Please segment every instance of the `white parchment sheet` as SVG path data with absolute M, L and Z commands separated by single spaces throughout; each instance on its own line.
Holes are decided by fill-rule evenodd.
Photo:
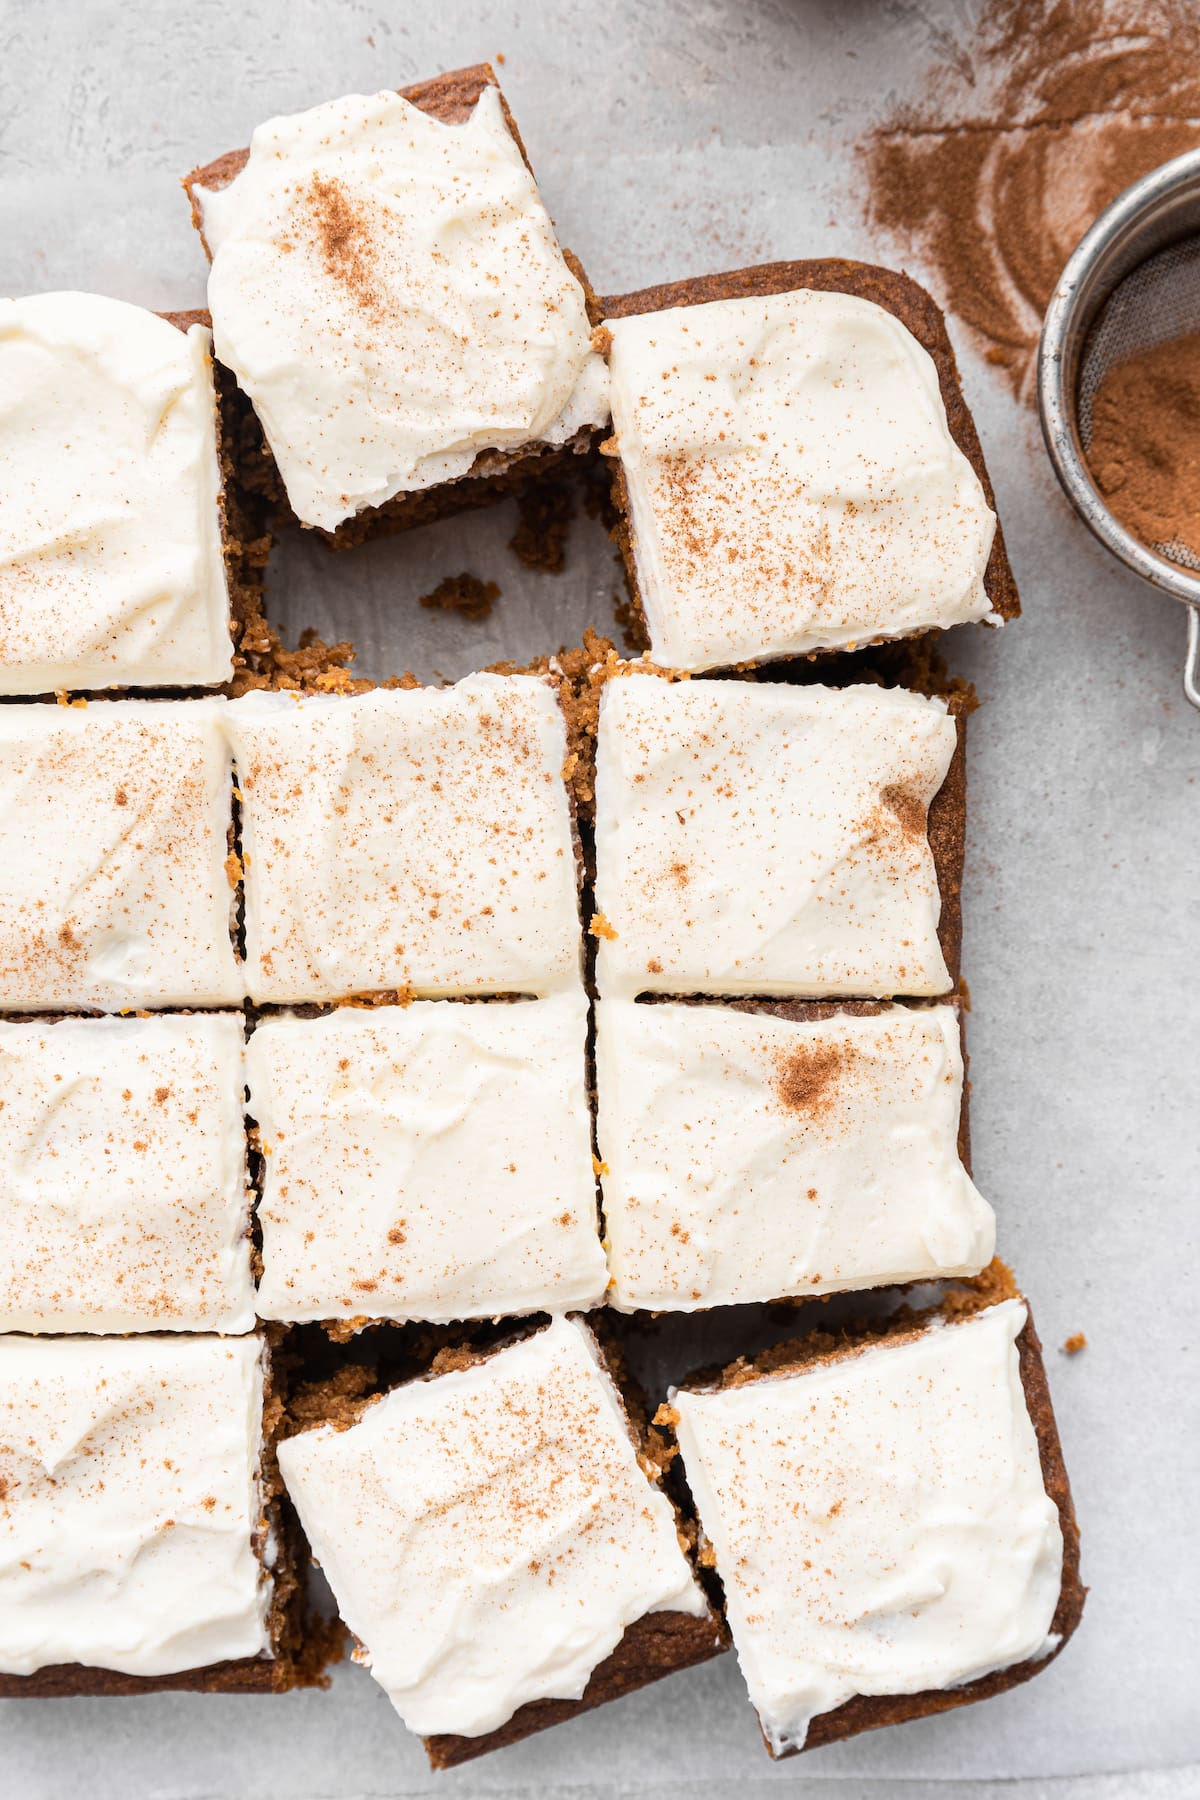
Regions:
M 10 1702 L 0 1705 L 0 1796 L 5 1800 L 374 1800 L 415 1793 L 609 1797 L 752 1793 L 782 1784 L 850 1800 L 952 1793 L 1045 1800 L 1153 1800 L 1200 1793 L 1200 1420 L 1195 1313 L 1200 1154 L 1200 721 L 1179 694 L 1184 618 L 1104 559 L 1055 490 L 1034 421 L 955 335 L 993 474 L 1026 616 L 1003 634 L 958 632 L 949 651 L 987 703 L 973 721 L 966 941 L 976 1177 L 998 1210 L 1001 1252 L 1013 1262 L 1036 1310 L 1081 1521 L 1090 1601 L 1078 1637 L 1048 1673 L 998 1700 L 771 1766 L 731 1655 L 452 1775 L 435 1777 L 365 1671 L 341 1667 L 330 1691 L 277 1698 Z M 559 229 L 603 292 L 778 257 L 880 253 L 864 229 L 852 145 L 884 104 L 913 90 L 948 24 L 960 29 L 967 6 L 897 0 L 435 0 L 126 0 L 0 0 L 0 292 L 80 286 L 160 307 L 203 303 L 205 269 L 178 176 L 246 138 L 257 121 L 349 91 L 372 91 L 504 53 L 501 74 Z M 587 621 L 610 629 L 617 569 L 598 525 L 578 519 L 564 576 L 529 575 L 506 550 L 514 515 L 507 506 L 334 558 L 309 539 L 285 545 L 270 571 L 270 610 L 293 632 L 306 624 L 359 641 L 364 673 L 446 674 L 577 639 Z M 504 596 L 485 625 L 417 608 L 416 597 L 463 568 L 500 581 Z M 1055 1347 L 1081 1329 L 1090 1347 L 1068 1360 Z

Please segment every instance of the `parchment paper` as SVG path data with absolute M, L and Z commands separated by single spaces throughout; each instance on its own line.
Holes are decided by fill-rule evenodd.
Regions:
M 1200 914 L 1200 720 L 1180 698 L 1183 614 L 1114 568 L 1076 522 L 1055 488 L 1034 423 L 956 338 L 992 469 L 1027 616 L 1002 634 L 958 632 L 949 650 L 987 702 L 973 722 L 966 940 L 976 1173 L 1039 1321 L 1084 1535 L 1085 1623 L 1062 1659 L 1033 1683 L 987 1704 L 770 1766 L 731 1655 L 451 1776 L 435 1777 L 366 1673 L 345 1666 L 329 1691 L 272 1699 L 10 1702 L 0 1708 L 0 1793 L 24 1800 L 344 1800 L 413 1794 L 614 1796 L 755 1793 L 783 1783 L 849 1800 L 930 1792 L 1146 1800 L 1200 1792 L 1200 1562 L 1197 1555 L 1200 1425 L 1194 1308 L 1200 1151 L 1200 1034 L 1195 1025 Z M 74 285 L 164 307 L 202 303 L 205 269 L 177 177 L 193 165 L 243 142 L 260 119 L 354 90 L 372 91 L 504 52 L 501 73 L 560 232 L 604 291 L 775 257 L 878 253 L 863 226 L 852 144 L 888 96 L 911 92 L 956 5 L 801 0 L 481 1 L 187 0 L 0 3 L 0 286 L 8 293 Z M 272 610 L 288 624 L 356 638 L 366 673 L 459 674 L 490 659 L 578 640 L 584 622 L 609 625 L 617 572 L 598 526 L 578 521 L 565 576 L 530 576 L 505 549 L 514 522 L 507 506 L 337 558 L 308 540 L 287 545 L 271 570 Z M 414 598 L 463 568 L 500 581 L 504 597 L 486 626 L 420 610 Z M 1071 1360 L 1054 1347 L 1082 1328 L 1090 1347 Z

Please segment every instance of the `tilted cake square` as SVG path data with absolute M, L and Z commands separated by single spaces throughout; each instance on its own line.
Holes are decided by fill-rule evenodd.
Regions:
M 543 1329 L 487 1356 L 447 1353 L 429 1377 L 410 1382 L 369 1403 L 353 1424 L 341 1418 L 288 1438 L 280 1449 L 281 1472 L 346 1622 L 362 1646 L 359 1653 L 410 1729 L 422 1735 L 435 1768 L 459 1763 L 720 1651 L 723 1637 L 682 1547 L 674 1508 L 658 1487 L 592 1332 L 576 1319 L 560 1318 Z
M 670 1412 L 711 1559 L 724 1585 L 726 1616 L 770 1753 L 783 1756 L 870 1728 L 952 1708 L 1015 1685 L 1043 1668 L 1076 1628 L 1085 1599 L 1078 1572 L 1078 1534 L 1038 1343 L 1026 1304 L 998 1269 L 995 1294 L 959 1295 L 960 1305 L 842 1335 L 819 1333 L 671 1392 Z
M 396 93 L 347 96 L 259 126 L 247 151 L 231 152 L 185 178 L 194 217 L 211 259 L 209 298 L 217 353 L 255 405 L 293 516 L 348 543 L 377 528 L 394 529 L 486 500 L 587 447 L 608 416 L 607 370 L 591 343 L 590 295 L 578 266 L 559 245 L 492 69 L 481 65 Z

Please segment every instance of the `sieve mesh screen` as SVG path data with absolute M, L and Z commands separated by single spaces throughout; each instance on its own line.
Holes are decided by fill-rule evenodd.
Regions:
M 1200 330 L 1200 234 L 1179 241 L 1145 260 L 1118 284 L 1101 309 L 1088 335 L 1081 360 L 1077 394 L 1079 428 L 1085 453 L 1090 447 L 1092 432 L 1092 406 L 1098 386 L 1112 364 L 1160 344 Z M 1157 543 L 1151 548 L 1187 569 L 1200 572 L 1200 557 L 1185 544 Z

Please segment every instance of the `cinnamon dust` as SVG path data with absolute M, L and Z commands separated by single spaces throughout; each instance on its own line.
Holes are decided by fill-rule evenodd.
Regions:
M 786 1109 L 798 1115 L 809 1117 L 819 1116 L 830 1109 L 836 1101 L 839 1082 L 856 1053 L 853 1046 L 818 1041 L 808 1045 L 799 1045 L 780 1058 L 780 1068 L 776 1086 L 777 1096 Z
M 869 183 L 869 221 L 927 264 L 938 299 L 965 325 L 988 361 L 1003 370 L 1014 391 L 1032 397 L 1031 374 L 1041 319 L 1068 256 L 1094 219 L 1123 189 L 1153 168 L 1200 143 L 1200 13 L 1185 0 L 985 0 L 974 31 L 954 43 L 927 74 L 919 100 L 894 110 L 861 147 Z
M 1141 351 L 1111 364 L 1102 378 L 1092 403 L 1092 431 L 1087 453 L 1089 467 L 1114 516 L 1141 542 L 1189 565 L 1200 562 L 1200 333 L 1194 333 Z

